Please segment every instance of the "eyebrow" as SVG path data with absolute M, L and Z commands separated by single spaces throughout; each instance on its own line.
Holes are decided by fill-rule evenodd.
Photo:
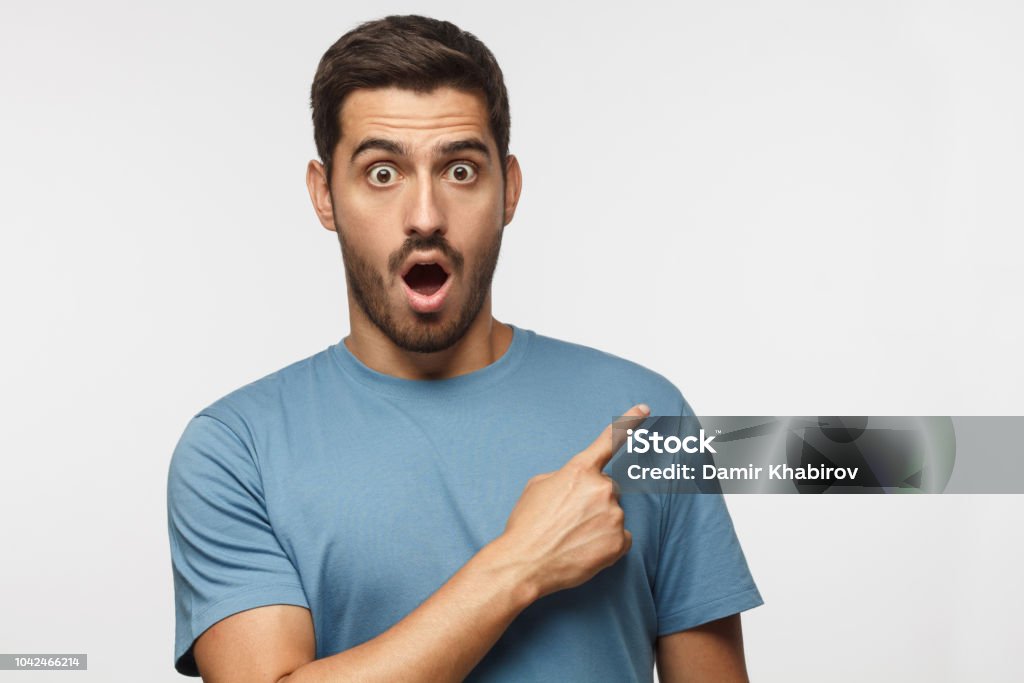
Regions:
M 433 152 L 435 156 L 443 156 L 465 151 L 475 151 L 481 153 L 489 162 L 491 158 L 490 150 L 484 142 L 477 138 L 468 138 L 435 145 Z M 409 156 L 409 152 L 406 146 L 396 141 L 383 138 L 366 138 L 359 143 L 350 157 L 350 161 L 354 161 L 360 155 L 371 150 L 379 150 L 399 156 Z
M 465 151 L 476 151 L 480 153 L 489 161 L 491 157 L 489 148 L 483 141 L 477 138 L 469 138 L 436 145 L 434 151 L 435 155 L 442 156 Z
M 359 155 L 371 150 L 379 150 L 400 156 L 409 156 L 405 146 L 395 141 L 381 138 L 366 138 L 357 146 L 350 157 L 350 161 L 354 161 Z

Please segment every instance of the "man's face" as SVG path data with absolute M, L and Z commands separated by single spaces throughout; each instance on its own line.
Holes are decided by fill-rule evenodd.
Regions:
M 340 112 L 342 137 L 334 151 L 330 194 L 333 225 L 339 236 L 350 294 L 367 318 L 400 348 L 418 352 L 433 352 L 447 349 L 461 339 L 487 302 L 504 226 L 510 221 L 518 193 L 518 183 L 509 197 L 489 123 L 485 101 L 481 95 L 445 87 L 426 93 L 393 88 L 354 91 L 346 99 Z

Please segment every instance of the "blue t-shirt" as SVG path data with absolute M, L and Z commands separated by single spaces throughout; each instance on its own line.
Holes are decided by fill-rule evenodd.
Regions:
M 665 378 L 640 366 L 596 350 L 515 328 L 512 343 L 500 360 L 473 373 L 438 381 L 406 380 L 378 373 L 356 359 L 342 342 L 222 397 L 190 420 L 174 452 L 168 480 L 168 518 L 176 603 L 175 667 L 183 674 L 198 675 L 192 649 L 195 639 L 216 622 L 240 611 L 273 603 L 309 607 L 315 628 L 317 659 L 334 654 L 376 637 L 417 607 L 502 530 L 529 477 L 558 469 L 634 403 L 647 402 L 655 416 L 693 414 L 680 392 Z M 583 585 L 546 596 L 524 610 L 466 680 L 473 681 L 652 681 L 655 638 L 754 607 L 763 602 L 750 574 L 723 499 L 719 494 L 623 494 L 620 502 L 634 543 L 627 555 Z

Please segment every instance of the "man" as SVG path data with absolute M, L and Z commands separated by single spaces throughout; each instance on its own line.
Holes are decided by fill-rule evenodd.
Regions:
M 656 662 L 662 681 L 746 679 L 738 612 L 761 603 L 719 495 L 622 495 L 602 471 L 615 450 L 608 419 L 619 413 L 638 422 L 649 414 L 693 414 L 678 390 L 662 377 L 633 363 L 500 322 L 492 316 L 490 286 L 503 231 L 513 218 L 522 185 L 519 163 L 508 151 L 510 114 L 501 72 L 486 46 L 451 24 L 421 17 L 391 17 L 363 25 L 342 37 L 323 57 L 312 85 L 312 108 L 319 161 L 309 162 L 306 182 L 320 223 L 338 235 L 346 271 L 351 331 L 342 342 L 217 400 L 191 419 L 172 457 L 168 488 L 169 524 L 177 607 L 175 662 L 178 671 L 216 682 L 391 681 L 650 681 Z

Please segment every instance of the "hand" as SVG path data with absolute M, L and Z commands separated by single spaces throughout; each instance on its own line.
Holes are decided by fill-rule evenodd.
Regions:
M 633 420 L 617 431 L 620 438 L 613 443 L 613 428 L 610 424 L 591 445 L 573 457 L 559 470 L 532 477 L 507 521 L 505 531 L 498 540 L 510 560 L 521 564 L 527 580 L 535 589 L 538 597 L 582 584 L 626 554 L 631 546 L 632 535 L 624 527 L 624 513 L 618 502 L 618 493 L 612 478 L 601 472 L 621 445 L 624 428 L 637 425 L 650 414 L 649 408 L 642 404 L 630 409 L 624 416 Z

